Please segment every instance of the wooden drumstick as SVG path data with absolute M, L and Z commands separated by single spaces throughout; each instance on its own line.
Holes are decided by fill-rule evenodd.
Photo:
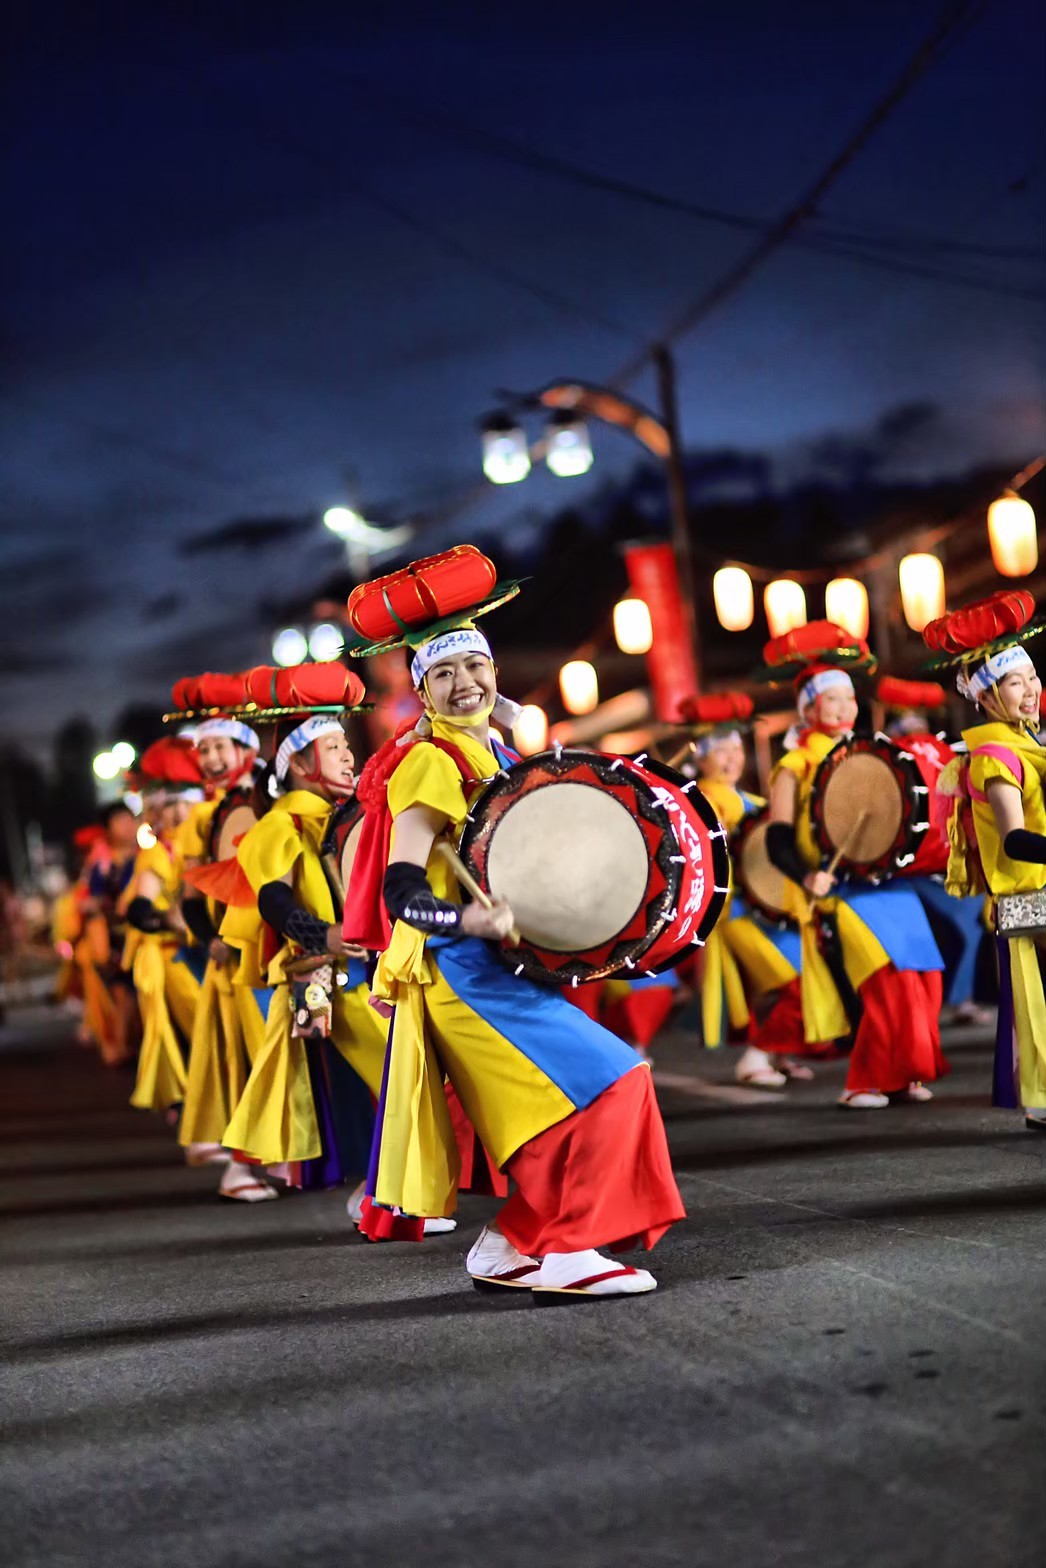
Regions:
M 694 741 L 689 740 L 684 747 L 670 758 L 666 765 L 677 772 L 683 762 L 689 754 L 696 751 L 696 745 Z
M 493 902 L 480 886 L 463 862 L 454 847 L 446 839 L 438 839 L 435 846 L 437 850 L 446 860 L 463 886 L 477 903 L 487 910 L 494 908 Z M 514 924 L 505 938 L 509 945 L 515 947 L 520 945 L 521 935 L 518 929 Z
M 860 815 L 851 832 L 843 843 L 837 850 L 826 869 L 827 873 L 833 876 L 843 858 L 847 856 L 858 840 L 866 822 L 872 814 L 870 810 L 865 810 Z M 808 895 L 812 904 L 817 901 L 812 895 Z

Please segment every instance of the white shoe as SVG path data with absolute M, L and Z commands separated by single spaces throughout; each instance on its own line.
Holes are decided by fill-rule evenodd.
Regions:
M 366 1194 L 366 1181 L 359 1184 L 350 1195 L 346 1203 L 346 1211 L 351 1222 L 359 1229 L 363 1216 L 363 1204 Z M 457 1227 L 457 1220 L 452 1218 L 433 1217 L 424 1220 L 423 1235 L 427 1237 L 453 1232 Z
M 220 1197 L 251 1203 L 272 1200 L 279 1196 L 277 1189 L 265 1182 L 256 1172 L 260 1171 L 260 1167 L 249 1166 L 231 1160 L 222 1176 L 218 1191 Z
M 530 1282 L 536 1296 L 574 1296 L 601 1297 L 647 1293 L 657 1289 L 657 1281 L 648 1271 L 629 1267 L 590 1249 L 571 1253 L 548 1254 L 543 1258 L 537 1275 Z
M 916 1103 L 925 1103 L 933 1100 L 934 1096 L 932 1091 L 924 1084 L 917 1082 L 913 1082 L 895 1098 Z
M 427 1237 L 449 1233 L 455 1231 L 457 1227 L 457 1220 L 453 1218 L 441 1217 L 431 1217 L 424 1220 L 423 1235 Z
M 486 1290 L 503 1288 L 518 1289 L 529 1289 L 533 1278 L 541 1266 L 537 1259 L 523 1255 L 499 1232 L 485 1226 L 467 1255 L 466 1267 L 477 1289 Z
M 840 1097 L 837 1103 L 839 1107 L 857 1110 L 869 1110 L 887 1108 L 890 1103 L 888 1096 L 875 1090 L 852 1092 L 845 1092 Z
M 754 1088 L 777 1090 L 786 1088 L 788 1083 L 787 1076 L 774 1067 L 769 1056 L 766 1052 L 750 1046 L 743 1053 L 735 1066 L 735 1077 L 738 1084 Z

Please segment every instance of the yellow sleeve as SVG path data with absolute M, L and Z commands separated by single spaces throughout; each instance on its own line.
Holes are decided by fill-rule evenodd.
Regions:
M 180 864 L 184 864 L 187 860 L 203 860 L 207 858 L 211 823 L 217 802 L 199 802 L 192 807 L 188 816 L 178 829 L 175 839 L 175 854 Z
M 412 747 L 390 778 L 388 788 L 388 802 L 393 819 L 411 806 L 425 805 L 440 813 L 453 822 L 461 821 L 465 812 L 465 801 L 461 774 L 449 755 L 427 742 L 419 742 Z
M 971 757 L 969 778 L 972 787 L 982 794 L 986 792 L 987 784 L 994 780 L 1000 780 L 1021 789 L 1021 782 L 1012 769 L 1000 759 L 994 756 L 974 753 Z
M 800 750 L 785 752 L 772 769 L 770 781 L 771 785 L 780 772 L 786 771 L 792 774 L 801 782 L 806 776 L 808 765 L 808 760 Z
M 267 883 L 282 879 L 294 867 L 302 852 L 301 836 L 288 812 L 272 809 L 247 831 L 237 850 L 237 858 L 255 894 Z

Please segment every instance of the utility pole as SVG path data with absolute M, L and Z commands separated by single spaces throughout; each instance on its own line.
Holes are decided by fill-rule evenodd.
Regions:
M 666 462 L 672 537 L 678 572 L 680 597 L 690 645 L 693 650 L 697 690 L 701 688 L 702 655 L 695 596 L 696 587 L 682 446 L 679 429 L 675 366 L 672 354 L 666 346 L 659 344 L 652 351 L 658 379 L 660 417 L 668 439 Z

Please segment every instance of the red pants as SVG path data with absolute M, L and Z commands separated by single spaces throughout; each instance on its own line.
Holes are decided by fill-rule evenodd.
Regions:
M 671 1225 L 686 1215 L 671 1168 L 667 1141 L 649 1070 L 639 1066 L 626 1073 L 585 1108 L 579 1110 L 524 1144 L 507 1162 L 506 1170 L 518 1188 L 498 1214 L 497 1227 L 522 1253 L 533 1256 L 607 1246 L 622 1249 L 640 1245 L 650 1249 Z
M 875 1089 L 887 1093 L 903 1090 L 912 1082 L 932 1080 L 950 1071 L 940 1046 L 940 1014 L 943 992 L 942 972 L 900 971 L 888 964 L 859 988 L 863 1012 L 852 1052 L 846 1086 L 848 1093 Z

